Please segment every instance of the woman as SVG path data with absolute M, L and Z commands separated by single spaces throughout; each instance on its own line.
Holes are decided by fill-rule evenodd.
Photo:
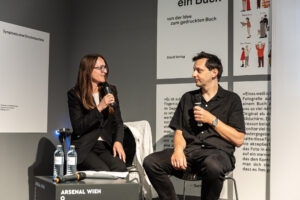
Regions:
M 242 52 L 240 60 L 242 61 L 242 63 L 241 67 L 244 67 L 245 55 L 245 50 L 246 49 L 242 48 Z
M 108 85 L 106 82 L 108 77 L 109 69 L 106 61 L 103 56 L 95 54 L 84 56 L 81 60 L 76 84 L 72 89 L 68 91 L 68 105 L 71 122 L 73 129 L 72 140 L 72 144 L 75 145 L 78 156 L 78 170 L 115 171 L 126 171 L 126 167 L 125 162 L 126 158 L 124 150 L 122 145 L 124 133 L 123 124 L 120 111 L 116 88 L 112 85 Z M 111 93 L 107 93 L 105 87 L 109 87 Z

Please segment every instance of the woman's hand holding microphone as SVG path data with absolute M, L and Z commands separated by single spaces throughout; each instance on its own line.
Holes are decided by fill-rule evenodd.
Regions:
M 101 100 L 97 107 L 99 111 L 100 112 L 106 108 L 109 106 L 107 105 L 113 104 L 115 101 L 114 96 L 110 93 L 106 95 L 101 99 Z

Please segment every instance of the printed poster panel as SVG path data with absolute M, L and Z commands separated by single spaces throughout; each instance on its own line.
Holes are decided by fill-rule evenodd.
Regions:
M 234 3 L 234 75 L 251 75 L 270 74 L 271 60 L 271 13 L 270 0 L 262 0 L 258 1 L 250 0 L 235 0 Z
M 158 84 L 156 88 L 156 106 L 157 104 L 156 113 L 156 151 L 160 151 L 169 148 L 173 148 L 173 143 L 174 131 L 169 128 L 169 124 L 180 100 L 182 95 L 187 92 L 193 90 L 199 89 L 195 83 L 185 83 L 181 84 Z M 186 182 L 186 195 L 199 196 L 201 187 L 201 182 Z M 182 194 L 183 182 L 176 178 L 171 178 L 174 185 L 177 194 Z M 228 189 L 227 184 L 224 184 L 221 197 L 223 198 L 227 197 L 227 191 Z M 219 83 L 224 89 L 228 89 L 228 84 L 224 82 Z
M 183 94 L 189 91 L 198 89 L 195 83 L 185 83 L 183 84 L 161 84 L 157 85 L 156 90 L 156 106 L 157 104 L 156 113 L 156 151 L 160 151 L 169 148 L 173 148 L 173 141 L 174 131 L 168 127 L 171 120 L 179 102 Z
M 238 191 L 240 199 L 247 200 L 265 200 L 268 191 L 267 187 L 269 184 L 268 180 L 270 169 L 270 127 L 271 105 L 271 96 L 270 81 L 253 81 L 251 82 L 234 82 L 234 90 L 241 98 L 243 106 L 246 128 L 246 134 L 244 143 L 241 147 L 236 149 L 235 155 L 236 157 L 236 167 L 234 171 L 234 175 L 239 186 Z M 254 191 L 248 188 L 255 188 L 255 193 Z
M 226 76 L 228 73 L 227 65 L 228 61 L 228 0 L 218 1 L 186 0 L 158 0 L 158 6 L 157 29 L 157 79 L 186 78 L 191 77 L 191 66 L 193 65 L 192 58 L 202 51 L 205 51 L 216 55 L 221 59 L 224 69 L 223 75 Z
M 0 58 L 1 62 L 0 67 L 0 89 L 1 93 L 0 98 L 0 133 L 16 133 L 21 132 L 40 133 L 47 132 L 47 119 L 48 97 L 48 82 L 49 60 L 49 33 L 39 31 L 3 22 L 0 21 Z

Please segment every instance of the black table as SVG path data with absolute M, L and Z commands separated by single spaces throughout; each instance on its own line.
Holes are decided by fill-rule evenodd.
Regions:
M 53 182 L 51 177 L 41 176 L 36 176 L 34 182 L 34 200 L 91 200 L 120 200 L 124 199 L 133 200 L 141 200 L 141 188 L 140 184 L 129 181 L 125 179 L 117 179 L 113 180 L 109 179 L 86 179 L 79 181 L 62 183 L 56 184 L 58 183 Z

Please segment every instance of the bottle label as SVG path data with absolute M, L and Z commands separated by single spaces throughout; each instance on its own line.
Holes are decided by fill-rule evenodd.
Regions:
M 76 157 L 68 157 L 67 160 L 67 164 L 70 165 L 76 165 Z
M 63 157 L 55 157 L 54 162 L 55 165 L 62 165 L 63 163 Z

